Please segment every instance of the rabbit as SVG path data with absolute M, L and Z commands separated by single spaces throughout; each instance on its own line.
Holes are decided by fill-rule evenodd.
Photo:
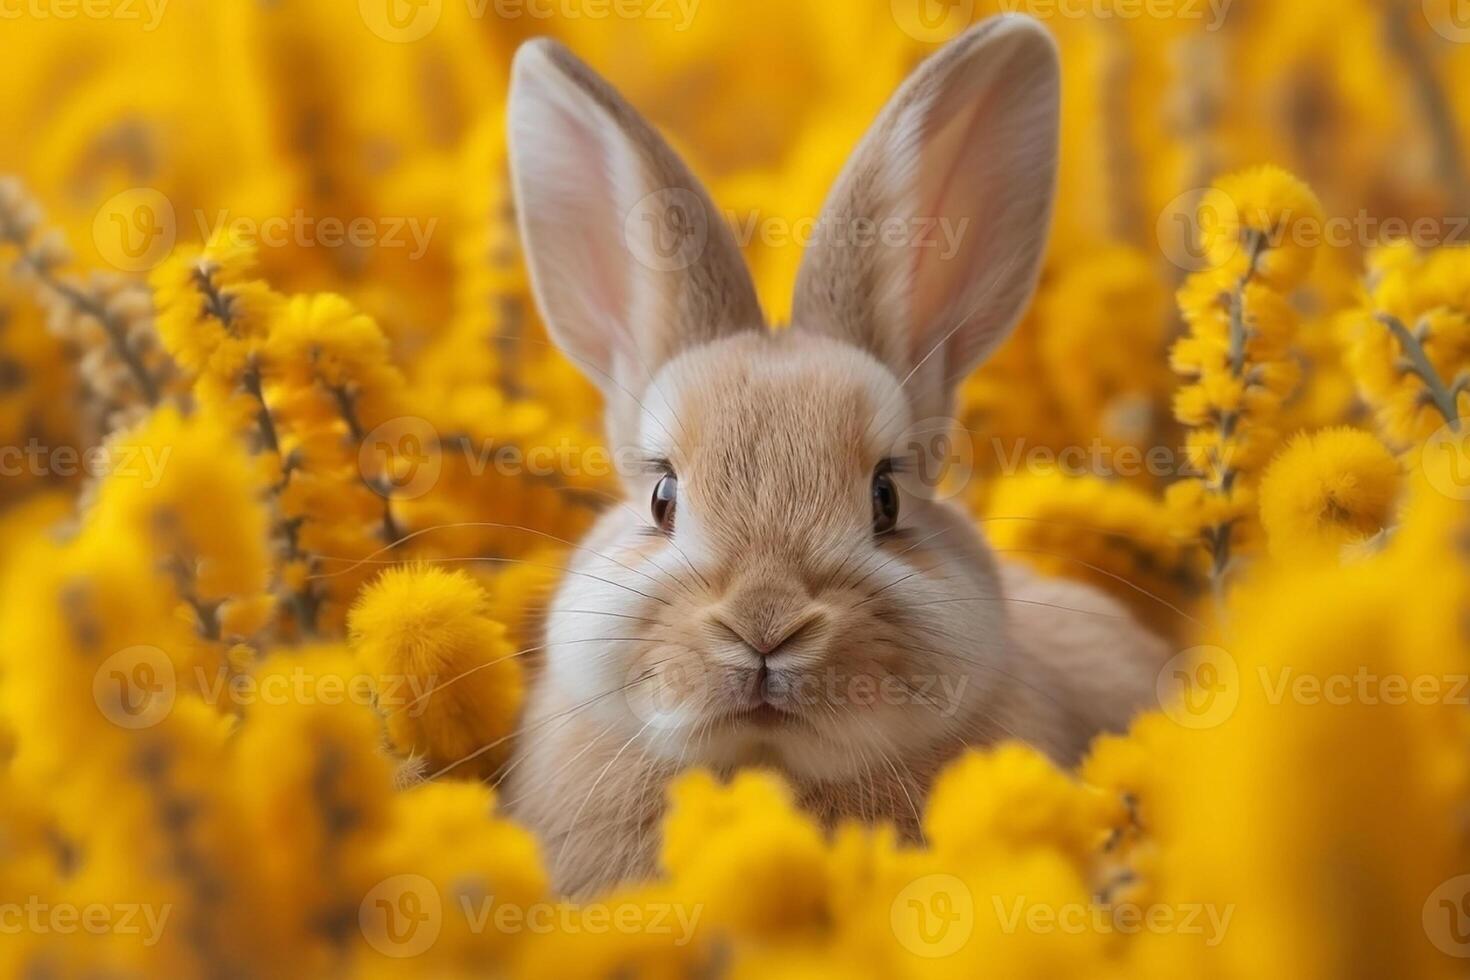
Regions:
M 936 775 L 967 748 L 1016 738 L 1071 764 L 1099 731 L 1120 729 L 1151 696 L 1165 647 L 1105 594 L 998 561 L 965 513 L 922 478 L 931 443 L 912 434 L 950 411 L 956 385 L 1008 335 L 1035 291 L 1050 220 L 1057 171 L 1059 67 L 1054 41 L 1034 20 L 1009 14 L 980 22 L 922 62 L 883 110 L 839 176 L 799 271 L 789 327 L 768 326 L 732 232 L 696 179 L 658 134 L 603 80 L 556 41 L 530 40 L 515 55 L 508 113 L 510 169 L 534 296 L 556 344 L 602 389 L 607 431 L 626 493 L 573 551 L 553 599 L 501 804 L 539 836 L 556 887 L 577 897 L 655 873 L 667 783 L 692 766 L 726 774 L 746 765 L 774 769 L 788 781 L 799 804 L 829 826 L 842 819 L 889 822 L 917 841 L 925 797 Z M 892 233 L 941 219 L 964 231 L 950 255 Z

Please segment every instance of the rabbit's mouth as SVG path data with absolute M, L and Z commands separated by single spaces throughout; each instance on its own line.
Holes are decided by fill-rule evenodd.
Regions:
M 807 722 L 797 714 L 770 703 L 762 703 L 754 706 L 738 709 L 723 716 L 726 721 L 734 725 L 747 725 L 763 729 L 775 729 L 791 727 L 809 727 Z
M 764 664 L 751 672 L 735 700 L 735 706 L 721 715 L 721 720 L 734 727 L 749 726 L 764 729 L 773 729 L 793 727 L 810 727 L 809 723 L 795 710 L 782 674 Z

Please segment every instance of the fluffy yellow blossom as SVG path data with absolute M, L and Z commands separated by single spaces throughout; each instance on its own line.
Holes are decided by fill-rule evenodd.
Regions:
M 350 655 L 339 647 L 323 647 L 298 655 L 273 657 L 255 669 L 246 719 L 232 753 L 232 777 L 242 789 L 242 812 L 252 839 L 274 843 L 257 856 L 261 874 L 272 895 L 290 895 L 295 911 L 275 921 L 289 947 L 319 956 L 332 944 L 342 943 L 356 934 L 357 909 L 373 880 L 370 857 L 390 819 L 394 765 L 379 749 L 380 724 L 374 710 L 359 697 L 361 673 Z
M 1242 275 L 1251 270 L 1273 289 L 1284 291 L 1296 286 L 1309 272 L 1314 258 L 1314 247 L 1322 241 L 1324 218 L 1321 205 L 1313 191 L 1290 173 L 1276 166 L 1263 166 L 1226 176 L 1213 185 L 1199 204 L 1200 241 L 1209 264 Z
M 1443 248 L 1421 255 L 1404 244 L 1381 250 L 1370 272 L 1365 305 L 1350 318 L 1346 330 L 1351 341 L 1349 360 L 1363 396 L 1373 406 L 1386 437 L 1399 447 L 1410 447 L 1470 415 L 1470 247 Z
M 1448 745 L 1449 725 L 1464 709 L 1450 702 L 1451 666 L 1465 651 L 1463 634 L 1450 648 L 1427 649 L 1405 635 L 1401 622 L 1443 606 L 1412 576 L 1391 570 L 1397 558 L 1392 556 L 1262 582 L 1246 591 L 1235 611 L 1236 632 L 1227 653 L 1236 669 L 1218 688 L 1219 707 L 1208 716 L 1212 724 L 1191 732 L 1187 762 L 1159 786 L 1154 806 L 1169 835 L 1160 840 L 1164 902 L 1212 902 L 1235 909 L 1227 936 L 1210 958 L 1226 976 L 1243 975 L 1285 963 L 1291 971 L 1327 976 L 1325 964 L 1343 955 L 1370 972 L 1409 968 L 1417 976 L 1451 976 L 1450 965 L 1427 939 L 1421 909 L 1464 858 L 1463 840 L 1441 816 L 1449 787 L 1439 779 L 1435 745 Z M 1241 786 L 1227 797 L 1204 787 Z M 1365 932 L 1355 923 L 1379 923 Z
M 753 936 L 772 937 L 799 934 L 817 927 L 824 920 L 828 866 L 821 833 L 811 818 L 797 812 L 788 790 L 774 775 L 753 772 L 740 774 L 726 787 L 705 772 L 682 777 L 670 790 L 670 811 L 665 824 L 660 864 L 682 893 L 699 897 L 705 904 L 710 926 Z
M 173 256 L 152 273 L 151 282 L 158 311 L 157 326 L 161 342 L 180 366 L 196 376 L 203 375 L 223 383 L 242 384 L 267 335 L 280 300 L 259 277 L 257 251 L 224 232 L 218 233 L 201 251 Z
M 1183 612 L 1206 579 L 1202 554 L 1190 539 L 1177 533 L 1171 513 L 1158 498 L 1126 482 L 1041 472 L 997 481 L 981 524 L 988 539 L 1002 556 L 1030 564 L 1047 574 L 1084 581 L 1108 593 L 1160 633 L 1172 635 L 1188 628 L 1189 618 Z
M 1079 783 L 1058 769 L 1036 750 L 1020 745 L 1004 745 L 989 752 L 971 752 L 948 769 L 934 787 L 924 821 L 925 837 L 940 856 L 962 862 L 975 861 L 993 849 L 1012 854 L 1033 847 L 1058 849 L 1085 869 L 1119 815 L 1120 801 Z
M 254 637 L 271 614 L 268 520 L 260 475 L 230 429 L 213 416 L 203 413 L 187 418 L 172 408 L 160 410 L 139 429 L 120 433 L 104 447 L 109 472 L 100 485 L 91 518 L 98 525 L 93 533 L 105 536 L 143 528 L 152 538 L 158 553 L 170 556 L 159 579 L 172 584 L 200 636 L 210 640 L 242 640 Z
M 461 782 L 419 784 L 394 796 L 384 836 L 366 861 L 374 876 L 362 898 L 370 913 L 360 916 L 364 931 L 358 939 L 360 956 L 367 962 L 376 959 L 385 971 L 410 953 L 422 969 L 440 973 L 458 969 L 471 974 L 488 959 L 507 960 L 521 930 L 544 927 L 543 913 L 553 902 L 537 844 L 529 831 L 494 815 L 494 794 L 483 785 Z M 435 909 L 436 920 L 424 925 L 435 930 L 432 943 L 413 945 L 418 936 L 404 932 L 405 922 L 388 917 L 410 909 L 412 901 L 423 902 L 421 909 Z
M 569 550 L 621 490 L 602 452 L 598 391 L 551 343 L 531 299 L 506 168 L 505 96 L 510 54 L 530 35 L 558 35 L 612 80 L 687 155 L 735 232 L 772 321 L 785 320 L 804 238 L 849 150 L 910 66 L 969 25 L 1014 3 L 644 3 L 637 16 L 601 17 L 588 5 L 415 3 L 217 0 L 205 4 L 119 4 L 67 18 L 60 3 L 6 18 L 0 172 L 0 213 L 0 976 L 691 977 L 1313 978 L 1462 975 L 1470 732 L 1462 696 L 1470 602 L 1470 254 L 1449 216 L 1466 214 L 1470 73 L 1450 1 L 1304 0 L 1194 12 L 1103 0 L 1085 15 L 1045 18 L 1064 62 L 1056 225 L 1035 301 L 1010 340 L 958 391 L 955 434 L 975 452 L 964 496 L 1000 555 L 1106 589 L 1179 651 L 1159 673 L 1159 709 L 1098 740 L 1075 775 L 1016 745 L 974 750 L 938 777 L 920 842 L 857 821 L 820 829 L 771 773 L 693 774 L 674 786 L 660 876 L 571 903 L 551 892 L 542 848 L 479 779 L 431 778 L 433 765 L 493 744 L 465 773 L 488 778 L 511 747 L 521 668 Z M 1266 562 L 1220 595 L 1226 629 L 1200 625 L 1202 586 L 1266 539 L 1292 562 Z M 1096 447 L 1109 454 L 1080 474 L 1030 457 Z M 1222 177 L 1193 221 L 1178 208 L 1218 174 L 1251 159 L 1280 162 Z M 86 928 L 87 916 L 126 909 L 136 930 Z M 1168 687 L 1184 680 L 1206 715 L 1182 714 Z M 942 244 L 974 227 L 913 227 Z
M 507 755 L 507 742 L 518 714 L 522 692 L 521 666 L 501 624 L 489 617 L 489 595 L 467 573 L 422 566 L 390 569 L 367 587 L 349 615 L 349 627 L 355 656 L 374 683 L 395 749 L 406 756 L 421 757 L 430 773 L 453 766 L 455 775 L 491 774 Z
M 1196 534 L 1210 553 L 1217 591 L 1236 560 L 1253 545 L 1256 537 L 1251 502 L 1254 481 L 1281 441 L 1276 419 L 1300 377 L 1289 346 L 1299 319 L 1283 294 L 1299 284 L 1311 268 L 1315 248 L 1322 240 L 1323 212 L 1311 191 L 1280 168 L 1264 167 L 1221 178 L 1199 204 L 1200 238 L 1211 267 L 1191 276 L 1179 293 L 1179 304 L 1190 333 L 1174 347 L 1170 363 L 1186 382 L 1175 395 L 1175 417 L 1192 429 L 1186 442 L 1192 476 L 1167 496 L 1182 529 Z
M 1338 428 L 1296 437 L 1266 470 L 1260 485 L 1261 515 L 1272 554 L 1279 558 L 1301 557 L 1304 552 L 1341 555 L 1344 549 L 1382 532 L 1391 524 L 1401 481 L 1401 466 L 1383 444 L 1371 434 L 1356 429 Z

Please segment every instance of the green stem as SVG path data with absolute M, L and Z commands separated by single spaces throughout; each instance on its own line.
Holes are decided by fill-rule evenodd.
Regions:
M 355 413 L 355 400 L 351 391 L 341 385 L 326 385 L 337 405 L 340 415 L 346 423 L 353 442 L 360 448 L 366 435 Z M 366 474 L 360 471 L 359 475 L 364 485 L 383 499 L 382 533 L 389 548 L 394 547 L 402 537 L 402 533 L 393 516 L 391 506 L 391 488 L 385 483 L 376 483 L 368 479 Z
M 160 395 L 156 380 L 151 376 L 141 358 L 128 342 L 125 326 L 94 297 L 54 276 L 48 267 L 22 246 L 21 258 L 44 285 L 64 299 L 82 314 L 93 317 L 103 329 L 121 360 L 132 376 L 147 404 L 151 407 L 158 405 Z
M 1429 358 L 1422 342 L 1398 318 L 1386 313 L 1379 313 L 1376 318 L 1395 336 L 1408 362 L 1409 370 L 1421 379 L 1431 402 L 1446 420 L 1453 431 L 1459 431 L 1459 418 L 1455 394 L 1440 377 Z

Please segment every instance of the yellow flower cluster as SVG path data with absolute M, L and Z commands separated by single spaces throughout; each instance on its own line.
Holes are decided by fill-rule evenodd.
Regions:
M 1264 167 L 1221 179 L 1199 203 L 1200 242 L 1209 268 L 1189 277 L 1178 298 L 1189 332 L 1171 349 L 1171 365 L 1188 382 L 1175 394 L 1174 407 L 1178 421 L 1191 428 L 1187 442 L 1190 467 L 1198 474 L 1169 487 L 1169 500 L 1185 527 L 1197 530 L 1211 556 L 1216 580 L 1224 579 L 1233 559 L 1253 545 L 1256 477 L 1279 445 L 1281 434 L 1273 425 L 1281 407 L 1300 381 L 1299 367 L 1291 355 L 1291 341 L 1299 319 L 1286 296 L 1309 272 L 1314 252 L 1304 241 L 1323 224 L 1322 209 L 1313 192 L 1280 168 Z
M 1287 560 L 1315 552 L 1340 556 L 1345 548 L 1366 542 L 1392 525 L 1401 482 L 1401 467 L 1386 447 L 1369 432 L 1344 427 L 1296 436 L 1264 473 L 1261 483 L 1261 518 L 1271 551 L 1278 559 Z
M 1351 359 L 1365 399 L 1375 408 L 1386 435 L 1398 446 L 1414 446 L 1448 424 L 1456 425 L 1470 414 L 1470 247 L 1447 248 L 1420 255 L 1409 243 L 1395 243 L 1373 256 L 1364 308 L 1353 318 Z
M 634 4 L 641 16 L 592 16 L 608 5 L 183 1 L 104 6 L 118 16 L 8 18 L 0 167 L 26 179 L 0 181 L 0 948 L 0 976 L 1055 977 L 1463 976 L 1470 861 L 1470 691 L 1470 445 L 1470 249 L 1333 238 L 1320 198 L 1271 159 L 1306 177 L 1333 211 L 1404 219 L 1464 212 L 1470 69 L 1448 6 L 1353 0 L 1148 5 L 1103 0 L 1089 16 L 1048 18 L 1066 63 L 1060 207 L 1038 298 L 1012 340 L 959 390 L 955 432 L 969 434 L 962 496 L 999 557 L 1103 588 L 1180 651 L 1157 675 L 1158 707 L 1096 742 L 1076 772 L 1014 742 L 968 751 L 941 776 L 921 811 L 924 844 L 902 843 L 891 826 L 819 826 L 772 772 L 687 773 L 672 788 L 657 877 L 569 903 L 550 888 L 546 848 L 501 809 L 525 687 L 534 676 L 542 611 L 573 546 L 618 488 L 599 443 L 596 393 L 552 347 L 532 308 L 508 188 L 503 110 L 509 54 L 523 38 L 551 30 L 608 74 L 687 151 L 736 229 L 772 318 L 782 320 L 809 221 L 863 126 L 916 60 L 974 18 L 1015 5 L 761 0 Z
M 1190 619 L 1187 611 L 1207 578 L 1203 552 L 1177 533 L 1174 516 L 1157 496 L 1124 481 L 1043 472 L 1002 480 L 992 494 L 980 524 L 999 556 L 1028 563 L 1052 575 L 1085 581 L 1118 598 L 1141 620 L 1163 635 L 1175 635 L 1188 630 Z

